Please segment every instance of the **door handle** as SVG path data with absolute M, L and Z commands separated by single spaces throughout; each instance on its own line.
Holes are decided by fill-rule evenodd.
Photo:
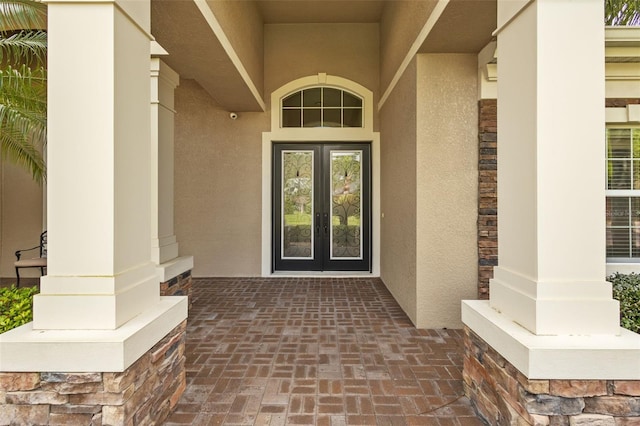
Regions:
M 329 217 L 328 213 L 324 213 L 323 215 L 323 219 L 324 233 L 326 237 L 328 234 L 329 221 Z
M 320 213 L 316 213 L 315 218 L 315 226 L 316 236 L 319 236 L 320 234 L 321 220 Z

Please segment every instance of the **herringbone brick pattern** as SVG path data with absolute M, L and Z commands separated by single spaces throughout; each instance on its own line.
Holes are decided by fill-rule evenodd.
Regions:
M 462 335 L 460 330 L 416 330 L 379 279 L 255 278 L 232 279 L 193 279 L 193 306 L 188 319 L 187 342 L 187 389 L 166 425 L 482 425 L 463 395 L 462 376 Z

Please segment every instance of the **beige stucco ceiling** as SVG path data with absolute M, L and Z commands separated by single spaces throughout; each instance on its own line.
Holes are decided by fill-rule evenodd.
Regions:
M 262 14 L 265 23 L 271 24 L 277 23 L 379 23 L 385 1 L 380 0 L 261 0 L 255 0 Z
M 429 34 L 419 51 L 423 53 L 477 53 L 490 42 L 492 32 L 496 29 L 497 13 L 497 4 L 495 0 L 451 0 L 441 16 Z
M 170 54 L 162 59 L 180 74 L 181 78 L 194 79 L 222 106 L 231 111 L 260 111 L 260 106 L 236 67 L 200 11 L 192 1 L 172 0 L 152 0 L 152 33 L 161 46 Z
M 229 110 L 246 111 L 257 111 L 262 109 L 265 93 L 260 100 L 247 86 L 247 78 L 232 61 L 228 44 L 223 43 L 192 0 L 152 0 L 152 33 L 170 55 L 164 60 L 185 78 L 193 78 L 223 107 Z M 419 50 L 420 53 L 467 53 L 480 51 L 490 40 L 496 25 L 496 0 L 451 0 Z M 264 24 L 347 23 L 377 23 L 381 21 L 389 2 L 399 3 L 425 0 L 246 0 L 252 2 Z

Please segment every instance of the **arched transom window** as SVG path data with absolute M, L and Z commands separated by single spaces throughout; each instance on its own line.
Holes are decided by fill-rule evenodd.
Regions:
M 286 128 L 316 128 L 320 127 L 329 128 L 344 128 L 363 127 L 363 101 L 361 97 L 347 91 L 330 87 L 312 87 L 295 92 L 284 97 L 281 101 L 281 127 Z

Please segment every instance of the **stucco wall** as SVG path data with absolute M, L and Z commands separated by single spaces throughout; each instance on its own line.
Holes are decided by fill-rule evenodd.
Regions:
M 416 73 L 417 65 L 415 60 L 410 64 L 380 112 L 381 148 L 381 210 L 383 217 L 381 221 L 381 277 L 388 289 L 414 323 L 417 321 L 416 300 L 416 145 L 417 138 L 416 109 Z
M 268 113 L 240 113 L 238 120 L 230 120 L 228 112 L 220 108 L 194 80 L 182 80 L 176 91 L 176 110 L 175 175 L 175 231 L 182 255 L 194 255 L 194 276 L 260 276 L 261 200 L 261 133 L 268 129 L 269 122 Z
M 417 326 L 421 328 L 462 327 L 460 319 L 460 300 L 477 298 L 477 203 L 478 167 L 477 130 L 478 114 L 476 94 L 477 90 L 477 56 L 470 54 L 424 54 L 417 57 L 417 91 L 418 95 L 417 114 L 417 237 Z
M 13 265 L 15 259 L 14 252 L 19 249 L 29 248 L 39 244 L 39 236 L 43 229 L 43 200 L 42 187 L 35 183 L 29 174 L 16 166 L 2 160 L 0 167 L 0 277 L 15 279 L 15 271 Z M 26 277 L 34 277 L 41 276 L 38 269 L 23 269 L 20 275 Z M 25 256 L 37 257 L 37 250 L 29 253 Z
M 241 113 L 237 120 L 230 120 L 228 112 L 217 105 L 195 81 L 183 79 L 176 91 L 175 185 L 175 231 L 182 255 L 194 255 L 194 276 L 259 276 L 261 263 L 261 180 L 263 175 L 269 180 L 270 172 L 263 173 L 261 169 L 261 133 L 270 130 L 269 113 Z M 309 25 L 265 25 L 265 99 L 269 99 L 271 91 L 295 79 L 322 72 L 354 80 L 372 90 L 376 99 L 378 88 L 378 26 L 374 24 L 313 24 Z
M 408 67 L 381 112 L 381 171 L 382 183 L 381 276 L 390 291 L 418 328 L 460 327 L 460 300 L 475 299 L 477 292 L 477 242 L 476 238 L 477 202 L 477 55 L 453 54 L 417 55 Z
M 385 91 L 432 12 L 438 1 L 433 0 L 417 1 L 396 1 L 386 2 L 383 12 L 380 25 L 381 41 L 381 89 Z
M 271 92 L 285 84 L 298 78 L 325 73 L 353 80 L 373 91 L 375 104 L 379 96 L 379 57 L 378 24 L 265 24 L 265 100 L 269 103 Z M 378 120 L 374 116 L 374 124 Z

